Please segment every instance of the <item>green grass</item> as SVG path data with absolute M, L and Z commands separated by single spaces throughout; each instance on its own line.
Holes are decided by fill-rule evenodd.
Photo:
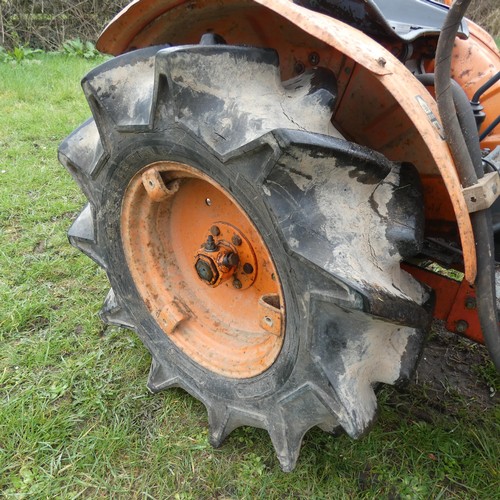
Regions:
M 307 434 L 295 473 L 282 473 L 266 432 L 245 428 L 235 431 L 221 449 L 213 450 L 207 442 L 207 417 L 203 405 L 180 390 L 169 390 L 153 396 L 146 391 L 145 384 L 150 360 L 145 348 L 131 331 L 104 327 L 97 314 L 108 287 L 104 272 L 67 243 L 66 230 L 86 200 L 56 159 L 57 143 L 89 115 L 78 81 L 95 63 L 59 55 L 43 55 L 30 64 L 0 65 L 0 408 L 0 494 L 8 498 L 200 498 L 499 498 L 499 409 L 482 410 L 447 386 L 445 402 L 436 410 L 436 399 L 426 386 L 412 386 L 401 394 L 387 387 L 380 393 L 381 409 L 379 420 L 370 434 L 358 441 L 313 430 Z M 477 371 L 478 381 L 484 372 L 490 383 L 497 383 L 498 377 L 486 368 Z

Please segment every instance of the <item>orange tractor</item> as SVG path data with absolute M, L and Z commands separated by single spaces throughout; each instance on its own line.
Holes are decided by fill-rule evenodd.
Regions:
M 105 322 L 135 330 L 153 356 L 148 386 L 152 392 L 179 386 L 206 404 L 212 445 L 217 446 L 238 426 L 249 425 L 268 430 L 284 471 L 294 468 L 304 434 L 315 425 L 329 432 L 341 426 L 352 438 L 363 434 L 375 417 L 377 385 L 405 383 L 415 370 L 433 316 L 445 320 L 448 329 L 486 343 L 495 364 L 500 368 L 500 345 L 494 281 L 496 212 L 494 203 L 500 190 L 500 55 L 492 38 L 463 16 L 470 0 L 457 0 L 451 7 L 429 0 L 134 0 L 104 29 L 97 48 L 115 56 L 88 74 L 82 84 L 93 116 L 63 141 L 58 155 L 89 201 L 69 231 L 69 241 L 105 269 L 112 285 L 101 314 Z

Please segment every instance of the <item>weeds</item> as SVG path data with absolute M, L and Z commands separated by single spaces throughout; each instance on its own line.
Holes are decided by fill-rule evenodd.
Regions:
M 71 57 L 94 60 L 102 56 L 91 41 L 83 41 L 79 39 L 65 41 L 60 50 L 61 53 L 67 56 Z M 19 46 L 15 47 L 11 50 L 8 50 L 1 46 L 0 47 L 0 63 L 4 63 L 19 64 L 33 61 L 35 59 L 39 58 L 40 55 L 46 53 L 40 49 L 34 49 L 24 46 Z M 47 55 L 52 55 L 55 53 L 50 53 Z
M 100 54 L 93 43 L 89 41 L 83 41 L 78 38 L 77 39 L 71 40 L 64 42 L 62 48 L 62 52 L 67 55 L 74 57 L 80 57 L 86 59 L 94 59 L 100 56 Z
M 6 50 L 5 48 L 0 46 L 0 62 L 7 63 L 19 64 L 33 59 L 37 54 L 43 53 L 43 51 L 39 49 L 32 49 L 28 47 L 20 46 L 16 47 L 11 50 Z

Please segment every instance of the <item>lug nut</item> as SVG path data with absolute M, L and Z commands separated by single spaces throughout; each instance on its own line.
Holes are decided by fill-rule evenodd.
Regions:
M 231 252 L 224 256 L 223 263 L 224 266 L 229 267 L 237 266 L 239 262 L 239 258 L 238 254 Z
M 247 274 L 252 274 L 254 270 L 253 266 L 251 264 L 247 263 L 245 263 L 243 267 L 243 271 Z
M 469 326 L 466 320 L 458 320 L 456 324 L 456 331 L 459 333 L 465 333 L 467 330 Z
M 240 246 L 242 243 L 242 242 L 241 238 L 237 235 L 233 235 L 232 239 L 232 243 L 236 246 Z
M 220 234 L 220 230 L 219 227 L 214 225 L 210 229 L 210 233 L 214 236 L 218 236 Z
M 242 284 L 240 280 L 236 279 L 234 279 L 233 282 L 233 287 L 237 289 L 241 289 L 242 288 Z

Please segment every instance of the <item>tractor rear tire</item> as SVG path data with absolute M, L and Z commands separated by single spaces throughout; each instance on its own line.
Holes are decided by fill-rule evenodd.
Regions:
M 422 197 L 417 173 L 411 165 L 394 164 L 375 152 L 344 140 L 331 124 L 336 97 L 335 77 L 329 70 L 317 67 L 287 82 L 281 82 L 278 55 L 272 50 L 219 45 L 144 48 L 110 60 L 88 74 L 82 82 L 93 116 L 60 145 L 59 157 L 90 201 L 69 230 L 69 241 L 105 269 L 112 285 L 101 314 L 105 322 L 135 330 L 153 356 L 148 386 L 152 392 L 179 386 L 204 403 L 208 411 L 211 444 L 218 447 L 234 428 L 245 425 L 267 429 L 284 471 L 295 467 L 304 434 L 315 425 L 331 432 L 340 425 L 352 437 L 360 436 L 370 425 L 376 413 L 375 384 L 400 384 L 413 372 L 430 319 L 431 299 L 430 292 L 399 268 L 401 259 L 418 251 L 423 231 Z

